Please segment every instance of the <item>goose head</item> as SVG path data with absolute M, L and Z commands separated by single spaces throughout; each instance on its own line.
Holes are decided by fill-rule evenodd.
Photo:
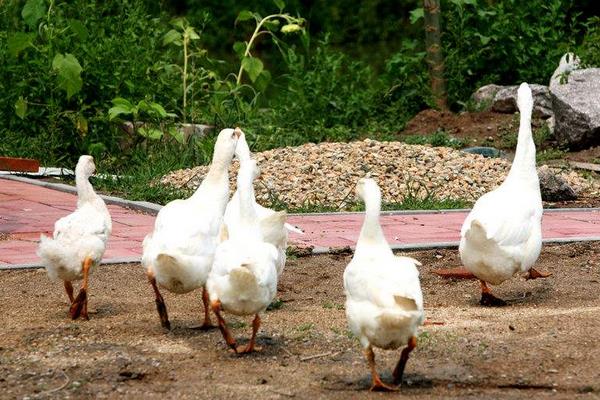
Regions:
M 533 99 L 531 89 L 527 83 L 523 82 L 519 87 L 517 94 L 517 105 L 521 114 L 530 113 L 533 107 Z
M 237 145 L 235 150 L 235 154 L 238 159 L 238 160 L 243 161 L 248 160 L 251 156 L 250 150 L 247 142 L 245 136 L 244 132 L 240 130 L 240 134 Z
M 238 141 L 242 133 L 239 127 L 234 129 L 228 128 L 220 131 L 215 144 L 214 151 L 213 161 L 217 160 L 227 164 L 230 162 L 234 155 Z
M 376 182 L 371 178 L 361 178 L 358 182 L 356 188 L 356 192 L 357 196 L 367 204 L 379 202 L 381 198 L 381 194 L 380 189 Z
M 95 174 L 96 168 L 93 157 L 89 155 L 82 155 L 79 159 L 75 169 L 76 176 L 78 176 L 86 179 Z

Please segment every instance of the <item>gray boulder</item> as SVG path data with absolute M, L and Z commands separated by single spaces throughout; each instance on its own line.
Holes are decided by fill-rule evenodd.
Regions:
M 571 70 L 566 77 L 563 73 L 563 83 L 556 77 L 552 82 L 550 88 L 553 109 L 555 114 L 555 125 L 554 134 L 559 143 L 568 147 L 572 150 L 577 150 L 600 144 L 600 68 Z
M 553 116 L 552 103 L 549 89 L 547 86 L 536 84 L 530 84 L 530 86 L 534 100 L 533 117 L 545 119 Z M 492 105 L 492 110 L 496 112 L 505 113 L 513 113 L 518 111 L 517 102 L 516 103 L 517 97 L 518 86 L 508 86 L 499 90 L 495 96 Z
M 566 182 L 566 180 L 546 166 L 542 166 L 538 168 L 538 174 L 542 199 L 542 200 L 554 202 L 555 201 L 562 201 L 573 200 L 577 198 L 577 195 L 573 188 Z
M 489 84 L 479 88 L 477 91 L 472 94 L 471 98 L 475 105 L 476 109 L 481 110 L 488 110 L 493 103 L 496 93 L 500 90 L 504 88 L 504 86 L 493 84 Z

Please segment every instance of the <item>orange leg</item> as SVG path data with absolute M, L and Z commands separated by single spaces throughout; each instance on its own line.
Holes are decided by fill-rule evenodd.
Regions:
M 526 275 L 526 280 L 529 280 L 541 278 L 546 278 L 552 275 L 552 273 L 544 272 L 540 272 L 533 268 L 531 268 L 528 272 L 527 277 Z
M 64 283 L 64 287 L 67 294 L 69 298 L 71 304 L 73 303 L 74 299 L 73 291 L 73 287 L 70 281 L 66 281 L 65 279 Z
M 396 390 L 394 387 L 384 384 L 381 380 L 376 370 L 375 360 L 375 356 L 373 350 L 370 345 L 365 351 L 365 355 L 367 359 L 371 371 L 372 379 L 372 385 L 369 391 L 392 391 Z
M 261 320 L 258 314 L 256 314 L 252 324 L 252 335 L 248 344 L 245 348 L 240 350 L 239 348 L 237 351 L 238 353 L 243 354 L 250 353 L 254 351 L 260 351 L 261 349 L 260 347 L 256 346 L 255 345 L 256 336 L 260 326 Z
M 227 327 L 226 323 L 221 314 L 221 302 L 218 300 L 211 302 L 211 307 L 217 318 L 218 322 L 218 326 L 228 346 L 232 349 L 237 353 L 237 348 L 236 343 L 229 331 Z
M 82 271 L 83 275 L 83 281 L 82 286 L 78 295 L 72 303 L 70 309 L 70 314 L 72 319 L 75 320 L 81 316 L 84 320 L 89 320 L 87 309 L 87 297 L 88 283 L 89 271 L 92 265 L 92 261 L 90 257 L 86 257 L 83 263 Z
M 480 301 L 480 304 L 484 306 L 495 307 L 506 306 L 507 304 L 505 301 L 493 295 L 486 282 L 482 280 L 480 280 L 481 289 L 482 293 Z
M 401 356 L 393 372 L 394 383 L 401 385 L 402 383 L 402 379 L 405 367 L 408 360 L 409 356 L 412 351 L 417 345 L 417 341 L 415 336 L 412 336 L 409 340 L 406 348 L 402 349 Z
M 202 325 L 200 327 L 201 330 L 206 330 L 214 328 L 215 326 L 211 324 L 210 318 L 210 314 L 209 297 L 208 292 L 205 286 L 203 288 L 202 298 L 204 309 L 204 321 Z
M 162 327 L 170 331 L 170 323 L 168 317 L 167 309 L 163 298 L 161 294 L 157 285 L 155 277 L 153 273 L 149 267 L 147 274 L 149 281 L 154 291 L 155 295 L 155 300 L 157 311 L 158 312 L 161 324 Z

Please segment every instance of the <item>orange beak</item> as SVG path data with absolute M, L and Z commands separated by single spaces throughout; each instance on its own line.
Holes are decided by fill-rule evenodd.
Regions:
M 240 128 L 238 127 L 237 126 L 234 130 L 234 132 L 235 136 L 239 139 L 240 135 L 241 137 L 242 132 Z

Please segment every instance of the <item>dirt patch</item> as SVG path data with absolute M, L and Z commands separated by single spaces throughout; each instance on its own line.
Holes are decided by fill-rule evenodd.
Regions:
M 567 153 L 565 157 L 571 161 L 575 161 L 600 164 L 600 146 L 596 146 L 589 149 L 579 151 L 575 152 L 571 152 Z
M 491 111 L 477 112 L 464 112 L 457 114 L 450 112 L 442 112 L 437 110 L 429 109 L 420 112 L 409 121 L 401 135 L 427 135 L 442 130 L 453 136 L 467 140 L 470 145 L 483 145 L 501 148 L 507 147 L 506 139 L 503 139 L 503 135 L 516 132 L 518 128 L 518 118 L 511 114 L 496 113 Z
M 3 398 L 217 398 L 246 399 L 380 398 L 385 395 L 367 393 L 369 374 L 358 343 L 347 331 L 341 275 L 351 255 L 331 255 L 291 259 L 280 282 L 280 308 L 265 313 L 258 341 L 264 350 L 241 358 L 228 351 L 218 330 L 203 332 L 189 328 L 201 321 L 200 291 L 180 296 L 164 293 L 174 329 L 166 335 L 160 327 L 151 290 L 139 265 L 100 266 L 91 278 L 91 321 L 68 321 L 66 300 L 61 283 L 49 282 L 44 271 L 5 271 L 0 273 L 0 325 L 0 392 Z M 500 309 L 488 309 L 478 306 L 478 285 L 472 281 L 444 281 L 431 273 L 432 269 L 459 265 L 457 250 L 423 251 L 410 254 L 423 262 L 421 277 L 428 319 L 446 324 L 421 327 L 418 347 L 408 363 L 403 395 L 412 398 L 452 397 L 521 398 L 525 396 L 567 398 L 600 394 L 600 348 L 596 345 L 600 330 L 600 243 L 546 246 L 536 267 L 555 274 L 546 280 L 525 281 L 517 277 L 495 289 L 495 294 L 510 301 L 510 306 Z M 377 362 L 386 380 L 400 353 L 377 351 Z M 250 320 L 227 316 L 236 338 L 248 338 Z

